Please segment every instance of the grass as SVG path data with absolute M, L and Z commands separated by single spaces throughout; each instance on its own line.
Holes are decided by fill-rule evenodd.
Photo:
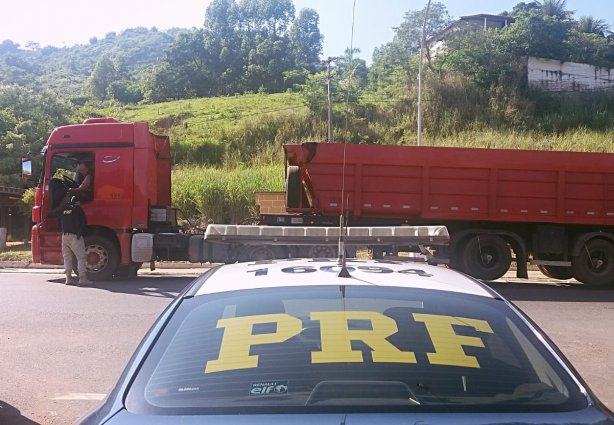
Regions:
M 579 128 L 561 134 L 553 133 L 544 133 L 536 131 L 495 130 L 487 129 L 460 132 L 449 136 L 435 136 L 430 138 L 428 134 L 423 137 L 423 144 L 430 146 L 445 146 L 454 147 L 477 148 L 521 149 L 532 150 L 557 151 L 596 152 L 605 152 L 614 153 L 614 145 L 611 141 L 611 133 Z
M 327 124 L 325 118 L 313 115 L 304 105 L 302 95 L 295 93 L 261 94 L 183 100 L 150 105 L 112 107 L 95 112 L 125 121 L 147 121 L 155 132 L 170 135 L 173 155 L 173 203 L 192 219 L 222 223 L 237 223 L 255 212 L 254 191 L 283 191 L 283 143 L 298 143 L 306 141 L 323 141 L 326 137 Z M 435 146 L 593 152 L 614 152 L 611 136 L 614 120 L 614 97 L 608 94 L 565 97 L 542 93 L 529 98 L 501 90 L 479 91 L 460 78 L 451 78 L 444 81 L 431 81 L 425 94 L 423 146 Z M 416 145 L 416 125 L 415 90 L 411 89 L 404 93 L 364 96 L 362 103 L 346 119 L 345 105 L 336 105 L 334 116 L 334 139 L 340 142 Z
M 272 165 L 267 166 L 243 167 L 233 169 L 213 168 L 193 166 L 181 166 L 174 170 L 172 178 L 172 194 L 173 204 L 180 209 L 183 215 L 191 218 L 196 217 L 200 219 L 202 225 L 209 221 L 217 223 L 238 223 L 256 213 L 254 193 L 261 191 L 283 191 L 284 177 L 283 167 Z
M 7 249 L 0 251 L 0 261 L 31 261 L 32 258 L 30 244 L 21 242 L 7 242 Z

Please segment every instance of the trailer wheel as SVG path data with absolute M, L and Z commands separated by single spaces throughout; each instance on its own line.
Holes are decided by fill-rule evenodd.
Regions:
M 574 278 L 587 285 L 600 286 L 614 284 L 614 244 L 604 239 L 591 239 L 583 246 L 579 256 L 572 258 L 572 269 Z
M 318 258 L 322 259 L 337 258 L 338 254 L 338 248 L 334 246 L 326 245 L 315 245 L 310 247 L 309 248 L 307 254 L 308 258 Z
M 570 279 L 574 276 L 570 267 L 559 266 L 545 265 L 538 265 L 538 269 L 539 269 L 541 273 L 550 278 L 560 280 L 566 280 Z
M 283 254 L 283 249 L 277 246 L 265 245 L 259 246 L 255 245 L 253 246 L 246 246 L 240 253 L 238 257 L 238 261 L 242 262 L 255 261 L 263 261 L 285 258 L 288 256 Z
M 85 238 L 87 268 L 88 278 L 94 281 L 101 281 L 110 279 L 116 271 L 119 261 L 119 252 L 112 240 L 104 236 L 98 235 L 92 235 Z
M 473 277 L 484 280 L 495 280 L 503 276 L 509 270 L 511 263 L 511 251 L 506 241 L 497 235 L 476 235 L 467 242 L 464 249 L 462 259 L 462 270 Z

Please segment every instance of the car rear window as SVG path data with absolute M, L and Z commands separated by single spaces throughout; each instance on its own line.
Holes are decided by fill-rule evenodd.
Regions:
M 586 401 L 577 386 L 532 331 L 503 301 L 484 297 L 418 289 L 359 286 L 317 286 L 308 288 L 294 287 L 246 290 L 194 297 L 184 300 L 147 357 L 127 397 L 127 408 L 134 412 L 158 414 L 292 412 L 443 410 L 448 411 L 567 411 L 586 407 Z

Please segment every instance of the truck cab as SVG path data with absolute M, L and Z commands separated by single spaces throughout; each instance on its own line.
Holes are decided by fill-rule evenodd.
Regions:
M 49 264 L 62 264 L 61 245 L 61 234 L 58 228 L 58 214 L 67 199 L 66 195 L 69 188 L 77 186 L 80 178 L 76 168 L 80 162 L 86 163 L 90 173 L 90 189 L 81 196 L 81 205 L 86 215 L 88 224 L 85 235 L 88 276 L 94 280 L 105 280 L 120 272 L 137 272 L 139 264 L 131 260 L 131 244 L 133 235 L 144 232 L 154 232 L 173 231 L 176 226 L 174 215 L 170 206 L 171 201 L 170 184 L 171 161 L 169 139 L 150 133 L 147 123 L 121 123 L 111 118 L 92 118 L 81 124 L 56 128 L 51 134 L 43 150 L 44 158 L 44 168 L 36 193 L 32 219 L 35 224 L 32 230 L 32 247 L 33 261 Z

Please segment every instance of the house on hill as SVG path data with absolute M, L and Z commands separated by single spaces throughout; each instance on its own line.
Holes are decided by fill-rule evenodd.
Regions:
M 436 56 L 439 51 L 443 48 L 446 39 L 450 34 L 465 28 L 486 29 L 501 29 L 515 22 L 515 18 L 509 16 L 505 16 L 485 14 L 462 16 L 438 34 L 427 40 L 427 45 L 429 49 L 431 56 Z

